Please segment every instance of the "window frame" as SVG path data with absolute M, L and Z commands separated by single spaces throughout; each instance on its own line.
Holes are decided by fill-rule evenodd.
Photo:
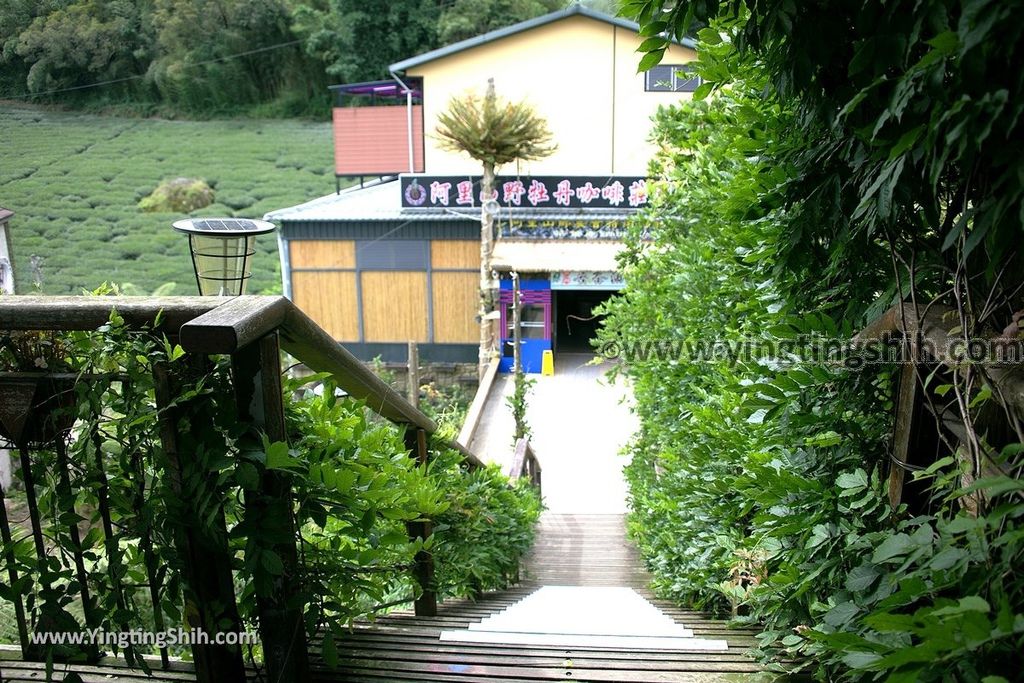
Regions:
M 688 93 L 694 92 L 703 82 L 699 75 L 693 74 L 688 64 L 658 64 L 644 73 L 644 82 L 645 92 Z M 670 79 L 667 87 L 657 87 L 657 83 L 665 83 L 664 77 L 655 78 L 655 73 L 666 68 L 670 70 Z

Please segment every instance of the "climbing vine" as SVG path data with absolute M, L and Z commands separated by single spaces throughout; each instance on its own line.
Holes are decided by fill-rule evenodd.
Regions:
M 536 380 L 528 376 L 520 367 L 513 375 L 513 391 L 506 399 L 506 403 L 511 410 L 514 423 L 514 430 L 512 447 L 514 448 L 519 439 L 529 437 L 532 432 L 526 417 L 528 403 L 527 399 L 530 391 Z

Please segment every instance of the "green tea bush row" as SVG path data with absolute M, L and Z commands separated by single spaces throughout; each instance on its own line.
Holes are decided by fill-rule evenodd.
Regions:
M 169 282 L 177 283 L 177 294 L 193 293 L 195 285 L 186 240 L 169 226 L 183 214 L 142 212 L 137 204 L 166 179 L 182 176 L 201 178 L 217 190 L 215 203 L 190 215 L 218 215 L 255 217 L 332 192 L 335 187 L 330 175 L 332 152 L 329 124 L 288 121 L 246 121 L 186 122 L 133 119 L 65 113 L 22 105 L 0 110 L 0 138 L 5 140 L 4 164 L 0 165 L 0 205 L 16 212 L 10 226 L 18 291 L 32 291 L 39 274 L 43 294 L 76 294 L 104 279 L 133 283 L 143 293 Z M 276 242 L 272 236 L 257 241 L 257 255 L 249 292 L 280 291 L 280 268 Z M 38 274 L 29 265 L 33 255 L 43 259 Z M 119 243 L 115 237 L 130 235 L 138 244 Z

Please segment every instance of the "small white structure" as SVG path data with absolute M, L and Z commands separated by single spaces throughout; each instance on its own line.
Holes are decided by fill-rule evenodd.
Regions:
M 13 267 L 13 258 L 8 223 L 14 212 L 0 206 L 0 294 L 15 294 L 15 289 Z
M 13 260 L 10 244 L 10 239 L 8 225 L 9 220 L 15 213 L 0 206 L 0 295 L 11 295 L 15 293 L 14 287 Z M 6 491 L 11 486 L 11 465 L 9 453 L 4 449 L 0 449 L 0 485 Z

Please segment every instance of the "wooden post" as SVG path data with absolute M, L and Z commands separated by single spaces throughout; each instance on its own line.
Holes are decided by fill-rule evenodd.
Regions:
M 419 370 L 419 359 L 417 342 L 409 340 L 408 344 L 407 363 L 408 367 L 407 374 L 407 392 L 408 400 L 415 408 L 419 408 L 420 375 Z
M 917 369 L 914 363 L 905 363 L 901 370 L 896 399 L 896 410 L 892 448 L 897 460 L 904 463 L 909 461 L 914 406 L 918 394 L 917 379 Z M 896 509 L 902 501 L 905 473 L 903 467 L 893 461 L 890 465 L 889 490 L 889 497 L 891 508 Z
M 187 623 L 182 628 L 200 628 L 212 639 L 217 632 L 242 632 L 233 585 L 232 562 L 223 510 L 217 511 L 207 527 L 193 501 L 181 500 L 181 514 L 186 526 L 176 532 L 175 544 L 184 566 L 185 616 L 197 618 L 199 624 Z M 193 455 L 189 448 L 181 448 L 182 436 L 178 430 L 178 419 L 182 406 L 172 404 L 177 395 L 177 388 L 166 363 L 156 363 L 153 368 L 156 401 L 159 409 L 160 437 L 167 480 L 170 487 L 180 498 L 183 493 L 184 462 Z M 193 644 L 192 649 L 197 683 L 246 683 L 246 673 L 240 646 Z
M 299 597 L 301 583 L 290 474 L 267 469 L 262 476 L 259 493 L 246 496 L 245 516 L 259 531 L 261 544 L 278 555 L 284 567 L 282 574 L 274 580 L 272 595 L 257 595 L 261 638 L 267 667 L 267 677 L 269 681 L 297 682 L 309 680 L 308 646 L 304 622 L 304 604 Z M 257 429 L 265 432 L 271 442 L 287 442 L 288 436 L 284 414 L 278 333 L 274 332 L 232 355 L 233 381 L 240 418 L 250 422 Z
M 437 612 L 437 598 L 432 554 L 426 550 L 421 550 L 415 555 L 413 573 L 414 579 L 423 592 L 415 601 L 414 610 L 417 616 L 435 616 Z M 425 465 L 428 459 L 427 434 L 425 430 L 408 425 L 405 434 L 405 445 L 410 451 L 410 456 L 416 458 L 421 465 Z M 422 522 L 408 522 L 406 526 L 410 538 L 414 540 L 418 538 L 426 539 L 432 534 L 432 526 L 429 521 Z

